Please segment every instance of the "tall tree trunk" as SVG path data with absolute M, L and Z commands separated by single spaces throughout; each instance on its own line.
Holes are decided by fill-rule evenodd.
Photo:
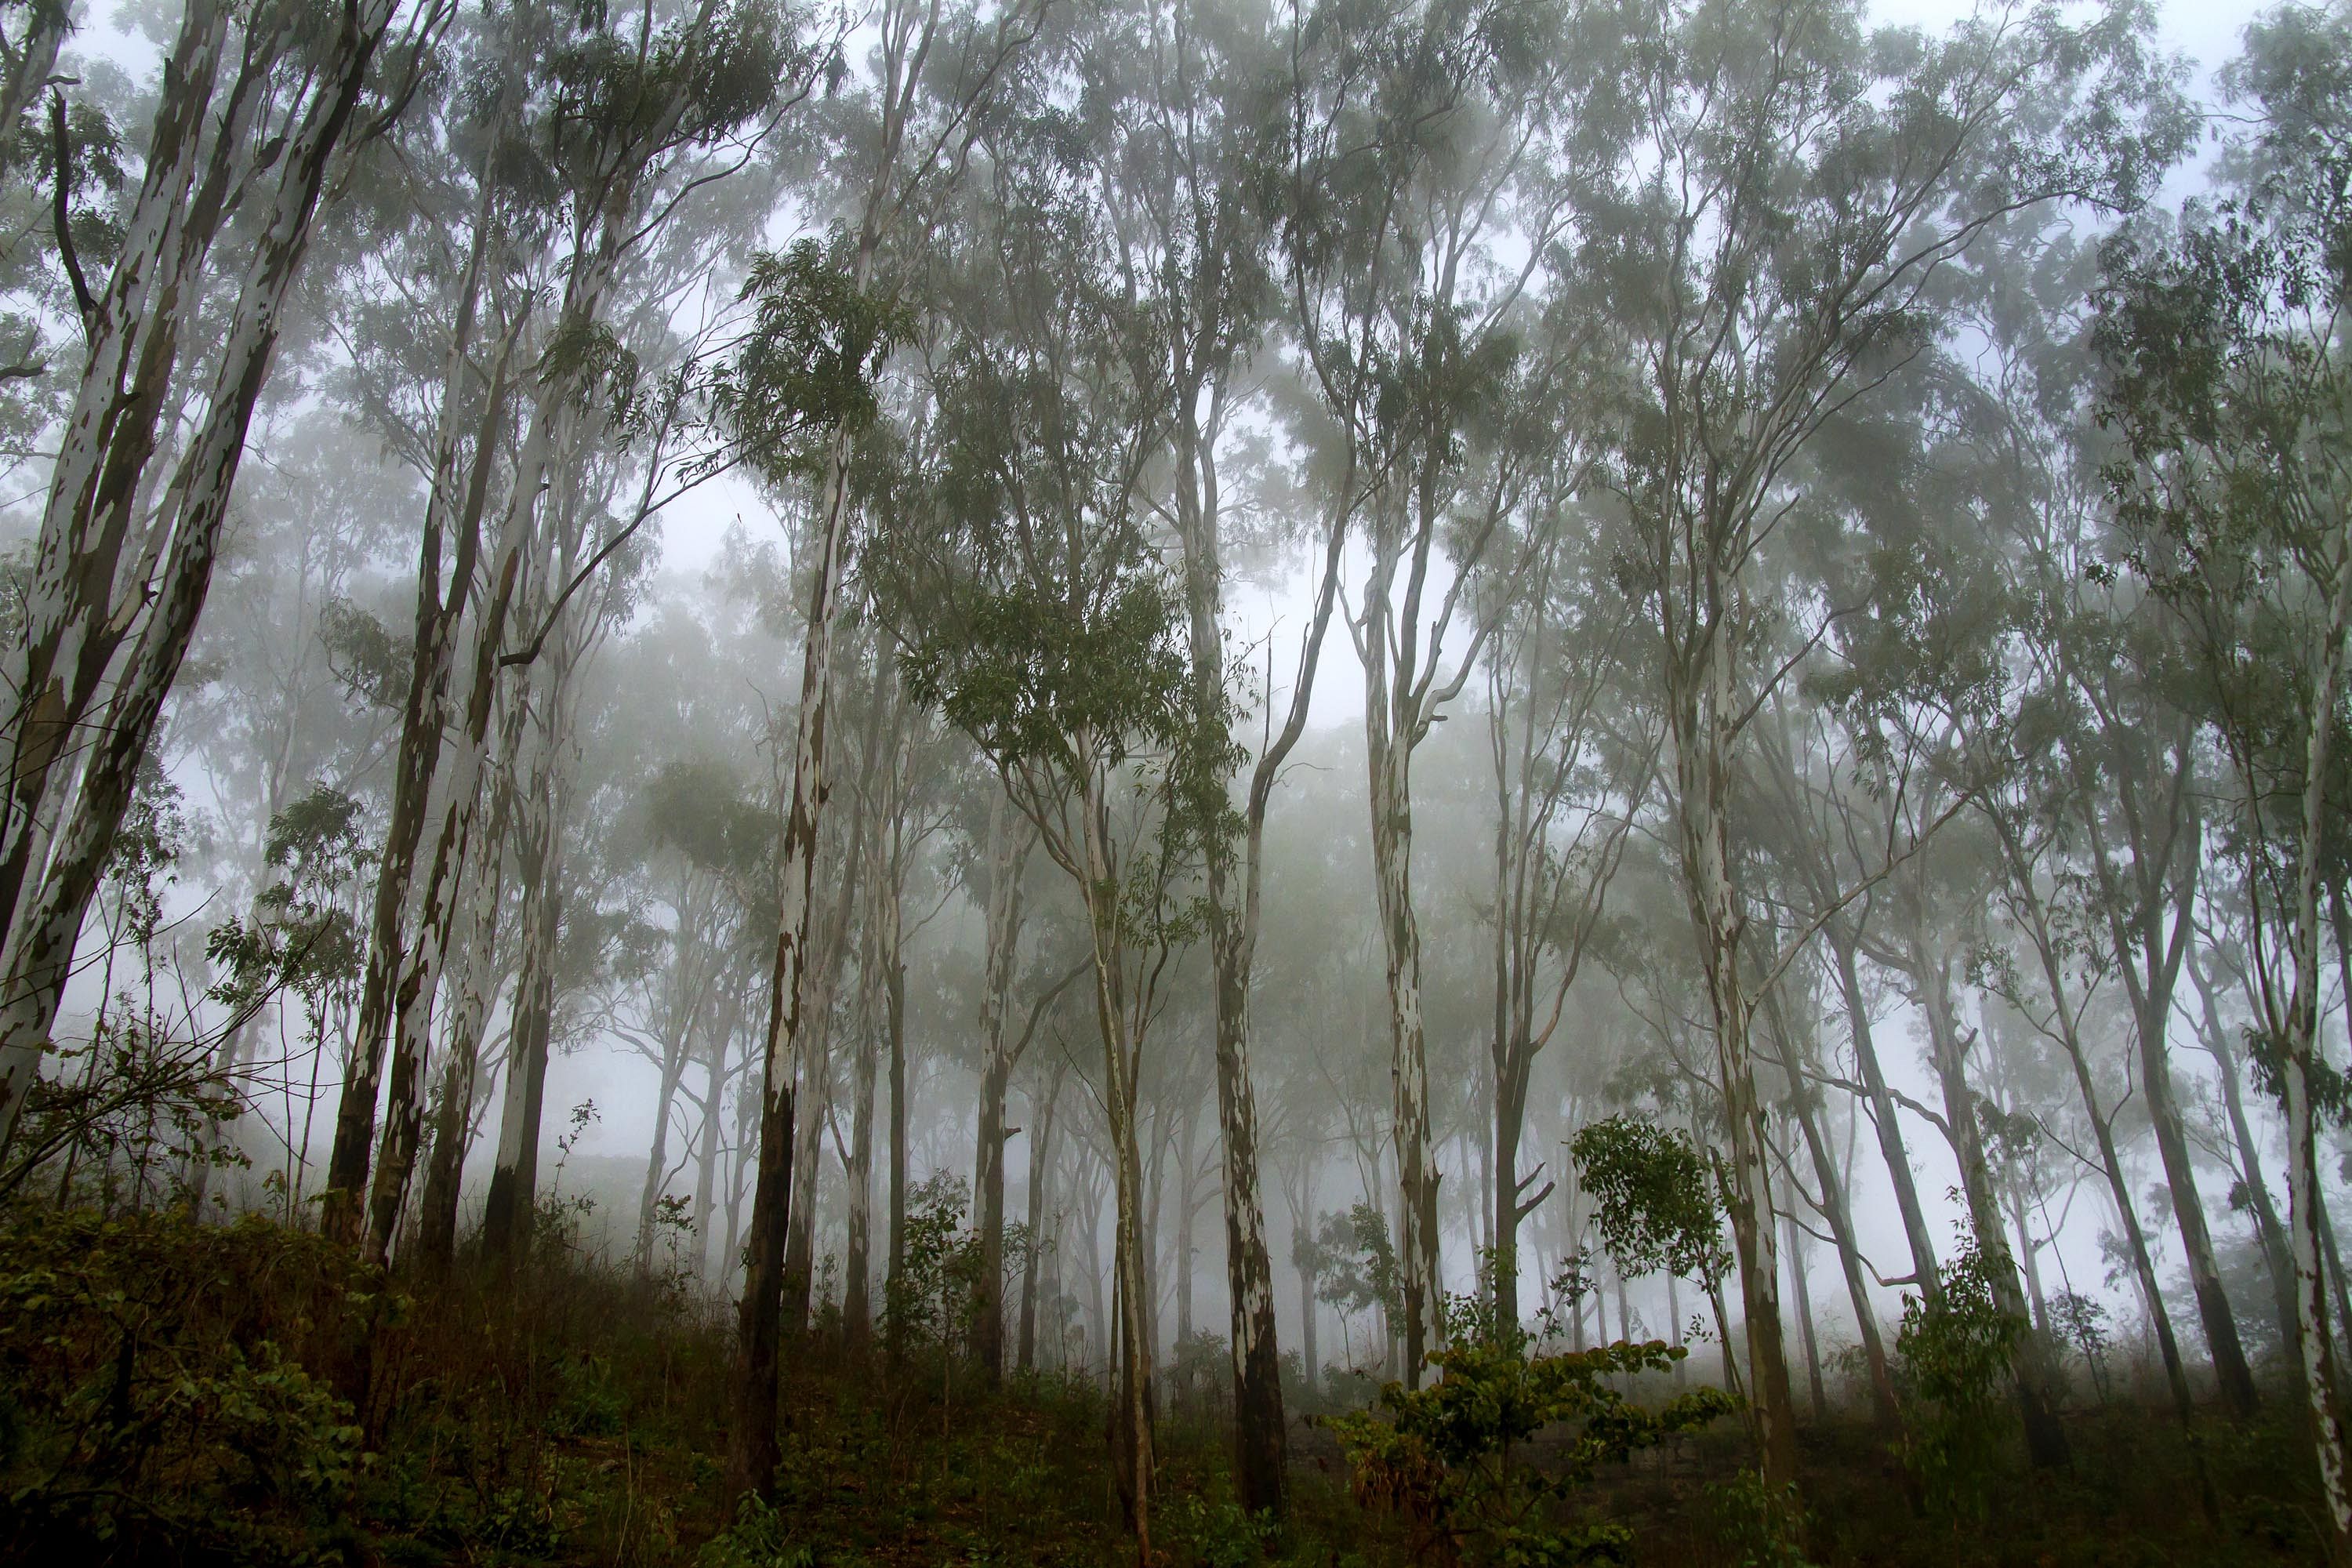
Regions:
M 1869 1375 L 1874 1422 L 1888 1441 L 1899 1443 L 1902 1428 L 1900 1411 L 1885 1346 L 1848 1205 L 1844 1173 L 1840 1171 L 1822 1129 L 1818 1089 L 1806 1077 L 1795 1076 L 1794 1110 L 1823 1199 L 1823 1212 L 1832 1230 Z
M 887 1035 L 890 1107 L 887 1208 L 887 1280 L 894 1288 L 903 1272 L 906 1253 L 908 1201 L 910 1175 L 910 1117 L 905 1027 L 905 967 L 902 956 L 894 953 L 885 960 L 887 992 Z
M 289 23 L 267 37 L 250 36 L 236 88 L 217 116 L 210 101 L 231 8 L 207 1 L 186 7 L 147 147 L 147 172 L 126 217 L 121 257 L 86 325 L 89 351 L 55 459 L 16 642 L 0 670 L 6 692 L 9 784 L 0 801 L 0 1152 L 12 1143 L 19 1111 L 45 1058 L 82 924 L 206 595 L 254 409 L 272 363 L 285 307 L 307 249 L 319 195 L 354 114 L 370 65 L 396 9 L 396 0 L 362 0 L 337 14 L 265 163 L 240 170 L 255 107 L 266 99 L 256 79 L 296 43 Z M 124 536 L 145 493 L 185 311 L 234 183 L 256 224 L 201 417 L 165 490 L 162 520 L 142 551 L 129 605 L 116 604 Z M 88 714 L 139 603 L 152 589 L 146 621 L 107 701 L 98 742 L 87 744 Z M 57 763 L 88 752 L 71 814 L 55 837 Z M 197 143 L 212 117 L 211 165 L 197 182 Z M 266 204 L 252 201 L 252 188 L 274 167 Z M 159 551 L 163 574 L 146 574 Z
M 1049 1205 L 1054 1152 L 1052 1139 L 1055 1110 L 1067 1066 L 1058 1061 L 1048 1079 L 1046 1091 L 1041 1100 L 1033 1089 L 1031 1095 L 1033 1130 L 1030 1141 L 1026 1201 L 1027 1245 L 1024 1258 L 1018 1324 L 1017 1369 L 1026 1373 L 1035 1368 L 1035 1321 L 1045 1248 L 1045 1222 Z
M 2182 840 L 2161 857 L 2165 864 L 2151 869 L 2134 864 L 2135 884 L 2127 892 L 2110 873 L 2103 836 L 2093 823 L 2093 844 L 2102 873 L 2112 944 L 2129 997 L 2141 1068 L 2141 1080 L 2199 1313 L 2224 1405 L 2235 1417 L 2250 1417 L 2259 1406 L 2259 1396 L 2221 1277 L 2170 1069 L 2168 1035 L 2178 974 L 2194 936 L 2193 914 L 2201 834 L 2187 803 L 2189 773 L 2184 753 L 2181 776 L 2172 784 L 2174 828 Z M 2165 874 L 2176 859 L 2187 868 L 2177 881 Z M 2168 938 L 2162 918 L 2169 903 L 2174 916 Z
M 1731 654 L 1716 641 L 1731 634 L 1719 621 L 1710 639 L 1674 664 L 1668 707 L 1674 754 L 1683 883 L 1698 944 L 1716 1038 L 1717 1078 L 1728 1134 L 1728 1174 L 1724 1184 L 1743 1301 L 1752 1405 L 1764 1482 L 1777 1495 L 1797 1485 L 1796 1430 L 1781 1311 L 1769 1151 L 1751 1045 L 1752 1005 L 1746 994 L 1740 948 L 1748 915 L 1733 879 L 1734 857 L 1730 837 Z M 1731 1350 L 1724 1346 L 1727 1375 L 1731 1375 Z
M 1111 1142 L 1116 1204 L 1113 1296 L 1116 1317 L 1115 1386 L 1110 1418 L 1114 1473 L 1125 1523 L 1134 1539 L 1139 1564 L 1150 1563 L 1150 1519 L 1155 1472 L 1152 1375 L 1154 1355 L 1141 1207 L 1144 1193 L 1137 1117 L 1139 1066 L 1129 1019 L 1121 883 L 1108 822 L 1108 782 L 1094 755 L 1091 738 L 1079 738 L 1084 898 L 1088 918 L 1097 1016 L 1105 1054 L 1105 1106 Z
M 328 1233 L 356 1244 L 362 1219 L 359 1202 L 374 1142 L 377 1106 L 399 979 L 404 965 L 412 882 L 446 733 L 458 629 L 474 588 L 483 522 L 506 419 L 509 358 L 519 348 L 520 321 L 502 331 L 487 379 L 473 372 L 474 335 L 491 250 L 503 237 L 493 222 L 493 189 L 487 153 L 477 173 L 478 196 L 444 371 L 435 440 L 433 483 L 427 488 L 411 647 L 411 669 L 394 774 L 389 825 L 378 864 L 354 1037 L 339 1103 L 320 1221 Z M 517 95 L 509 78 L 494 121 L 502 126 L 514 110 Z M 468 425 L 466 395 L 475 379 L 484 379 L 477 418 Z M 445 534 L 452 533 L 449 578 L 441 577 Z
M 520 885 L 520 959 L 510 1023 L 497 1150 L 485 1205 L 483 1240 L 484 1255 L 497 1267 L 510 1268 L 521 1261 L 535 1222 L 536 1181 L 543 1118 L 543 1102 L 556 992 L 555 964 L 562 918 L 561 772 L 550 747 L 537 748 L 515 847 Z
M 1932 1058 L 1944 1104 L 1945 1130 L 1958 1162 L 1974 1243 L 1987 1264 L 1998 1308 L 2024 1326 L 2012 1358 L 2012 1370 L 2031 1459 L 2037 1468 L 2057 1468 L 2070 1462 L 2069 1444 L 2056 1414 L 2046 1342 L 2033 1331 L 2031 1312 L 2021 1286 L 2018 1261 L 2012 1258 L 1977 1112 L 1978 1097 L 1967 1079 L 1965 1058 L 1969 1046 L 1953 1007 L 1949 956 L 1921 952 L 1913 973 L 1919 988 L 1917 1000 L 1928 1025 Z
M 1214 1008 L 1215 1050 L 1237 1481 L 1244 1509 L 1280 1516 L 1286 1509 L 1286 1436 L 1272 1280 L 1260 1189 L 1257 1117 L 1250 1061 L 1250 992 L 1261 917 L 1265 820 L 1273 784 L 1300 733 L 1333 604 L 1337 552 L 1330 553 L 1304 640 L 1289 712 L 1252 770 L 1243 814 L 1241 855 L 1222 834 L 1211 841 L 1205 869 Z M 1213 444 L 1189 416 L 1178 422 L 1177 506 L 1183 544 L 1194 712 L 1203 749 L 1220 754 L 1232 744 L 1226 719 L 1221 509 Z
M 783 1279 L 785 1328 L 795 1336 L 804 1331 L 810 1316 L 819 1166 L 824 1126 L 831 1110 L 835 1005 L 839 994 L 863 879 L 868 866 L 867 838 L 883 826 L 874 822 L 869 805 L 884 744 L 886 702 L 878 683 L 866 714 L 850 809 L 839 851 L 837 889 L 823 917 L 822 942 L 807 981 L 806 1027 L 799 1037 L 803 1058 L 795 1071 L 801 1089 L 800 1121 L 791 1182 L 798 1196 L 789 1222 Z
M 1018 965 L 1018 948 L 1024 908 L 1021 882 L 1034 835 L 1001 789 L 992 796 L 987 851 L 984 971 L 979 1023 L 982 1058 L 974 1167 L 974 1193 L 980 1258 L 973 1301 L 976 1352 L 984 1374 L 992 1384 L 1001 1380 L 1003 1367 L 1004 1334 L 1003 1290 L 1005 1190 L 1006 1095 L 1013 1062 L 1009 1017 Z
M 499 772 L 488 831 L 478 837 L 473 849 L 466 943 L 453 975 L 455 998 L 447 1026 L 448 1037 L 419 1221 L 418 1260 L 428 1277 L 446 1274 L 454 1258 L 464 1162 L 474 1123 L 473 1110 L 478 1092 L 481 1043 L 501 977 L 495 972 L 497 926 L 503 889 L 501 873 L 512 805 L 521 703 L 501 726 L 503 764 Z
M 698 1274 L 708 1278 L 709 1271 L 709 1241 L 720 1149 L 719 1133 L 724 1105 L 724 1092 L 730 1075 L 728 1061 L 734 1032 L 741 1021 L 742 1005 L 740 991 L 731 982 L 725 982 L 726 1005 L 710 1035 L 697 1155 L 698 1173 L 693 1213 L 698 1251 Z M 721 1256 L 722 1275 L 732 1266 Z
M 1875 1045 L 1867 1000 L 1863 989 L 1856 960 L 1857 938 L 1835 920 L 1825 930 L 1834 962 L 1839 989 L 1872 1120 L 1913 1261 L 1913 1277 L 1929 1308 L 1940 1306 L 1942 1293 L 1939 1268 L 1901 1127 L 1898 1108 L 1888 1087 Z
M 651 1271 L 656 1220 L 669 1173 L 668 1148 L 669 1122 L 685 1074 L 691 1040 L 691 1019 L 683 1020 L 679 1037 L 665 1041 L 656 1099 L 654 1126 L 640 1196 L 635 1233 L 632 1252 L 633 1267 L 641 1274 Z
M 1802 1231 L 1798 1224 L 1792 1202 L 1785 1215 L 1786 1247 L 1806 1364 L 1811 1415 L 1817 1424 L 1827 1418 L 1827 1400 L 1817 1333 L 1812 1311 Z
M 760 1143 L 738 1328 L 738 1361 L 726 1484 L 730 1500 L 770 1488 L 778 1457 L 779 1347 L 782 1321 L 798 1071 L 810 1035 L 823 1021 L 806 1013 L 810 946 L 817 935 L 820 818 L 827 796 L 826 759 L 835 633 L 847 542 L 847 490 L 851 437 L 845 428 L 830 443 L 814 535 L 798 712 L 784 839 L 780 855 L 781 910 L 760 1077 Z M 863 287 L 870 259 L 862 257 L 857 282 Z
M 845 1177 L 848 1190 L 844 1268 L 844 1327 L 854 1352 L 862 1355 L 869 1343 L 873 1315 L 871 1291 L 875 1111 L 886 1003 L 880 956 L 886 946 L 881 931 L 884 916 L 878 907 L 869 909 L 861 937 L 860 993 L 852 1094 L 851 1141 Z M 884 873 L 869 879 L 869 896 L 877 904 L 896 900 L 897 891 Z
M 2246 1112 L 2236 1052 L 2220 1016 L 2216 992 L 2192 943 L 2185 962 L 2200 1003 L 2200 1037 L 2215 1062 L 2240 1173 L 2257 1226 L 2257 1240 L 2264 1256 L 2282 1340 L 2290 1364 L 2300 1364 L 2299 1324 L 2294 1307 L 2293 1268 L 2285 1232 L 2263 1169 L 2259 1144 Z

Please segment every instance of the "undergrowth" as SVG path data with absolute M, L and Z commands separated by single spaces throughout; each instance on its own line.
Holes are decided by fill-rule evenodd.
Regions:
M 610 1271 L 551 1244 L 512 1277 L 468 1264 L 439 1282 L 383 1276 L 308 1232 L 257 1218 L 216 1226 L 167 1214 L 49 1213 L 0 1219 L 0 1562 L 114 1568 L 599 1564 L 599 1568 L 964 1568 L 1131 1563 L 1115 1527 L 1101 1402 L 1083 1381 L 1016 1376 L 996 1390 L 939 1345 L 859 1344 L 821 1326 L 789 1351 L 784 1448 L 772 1497 L 730 1516 L 719 1488 L 730 1381 L 732 1312 L 674 1279 Z M 2218 1533 L 2200 1517 L 2179 1430 L 2126 1396 L 2070 1415 L 2074 1468 L 2029 1477 L 2014 1434 L 2001 1427 L 1971 1459 L 1986 1504 L 1961 1533 L 1912 1511 L 1903 1482 L 1906 1456 L 1856 1418 L 1805 1426 L 1802 1513 L 1760 1489 L 1738 1422 L 1682 1423 L 1654 1352 L 1461 1367 L 1455 1394 L 1385 1399 L 1376 1414 L 1291 1430 L 1291 1518 L 1281 1527 L 1235 1502 L 1216 1402 L 1163 1406 L 1155 1542 L 1160 1568 L 1400 1568 L 1408 1563 L 1596 1561 L 1728 1568 L 1864 1564 L 2253 1565 L 2313 1560 L 2307 1446 L 2284 1398 L 2248 1426 L 2209 1421 L 2204 1447 L 2225 1506 Z

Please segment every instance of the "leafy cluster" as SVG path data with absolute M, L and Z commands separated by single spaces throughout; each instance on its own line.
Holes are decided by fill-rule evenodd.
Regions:
M 713 377 L 711 403 L 746 457 L 774 484 L 812 475 L 821 467 L 824 440 L 837 434 L 855 437 L 873 425 L 880 414 L 876 381 L 893 349 L 912 331 L 908 313 L 887 296 L 866 288 L 843 260 L 813 239 L 753 259 L 741 295 L 753 303 L 753 326 L 731 362 Z
M 1580 1128 L 1570 1147 L 1583 1188 L 1595 1203 L 1595 1220 L 1609 1255 L 1624 1276 L 1638 1277 L 1664 1269 L 1679 1276 L 1710 1282 L 1721 1279 L 1730 1268 L 1730 1254 L 1723 1240 L 1724 1207 L 1709 1165 L 1686 1133 L 1632 1115 L 1619 1114 Z
M 1441 1560 L 1521 1568 L 1621 1560 L 1630 1539 L 1620 1526 L 1561 1521 L 1555 1510 L 1592 1482 L 1598 1468 L 1712 1422 L 1735 1409 L 1729 1396 L 1713 1387 L 1693 1390 L 1654 1412 L 1631 1403 L 1609 1379 L 1669 1368 L 1687 1352 L 1662 1342 L 1620 1343 L 1584 1352 L 1530 1356 L 1517 1345 L 1464 1340 L 1430 1358 L 1438 1380 L 1414 1392 L 1389 1384 L 1372 1411 L 1326 1418 L 1349 1459 L 1359 1501 L 1397 1511 L 1413 1524 Z M 1525 1452 L 1540 1433 L 1547 1437 L 1540 1464 Z
M 289 1563 L 307 1556 L 304 1542 L 347 1504 L 360 1461 L 361 1434 L 351 1405 L 305 1367 L 338 1349 L 299 1309 L 320 1289 L 366 1301 L 380 1289 L 345 1252 L 256 1218 L 220 1230 L 142 1217 L 111 1220 L 86 1213 L 9 1226 L 0 1237 L 0 1491 L 11 1500 L 0 1530 L 0 1555 L 19 1562 L 73 1560 L 81 1543 L 107 1540 L 130 1562 L 161 1552 L 180 1560 Z
M 1906 1294 L 1897 1343 L 1905 1376 L 1917 1406 L 1906 1426 L 1910 1461 L 1924 1488 L 1930 1508 L 1956 1523 L 1982 1520 L 1990 1502 L 2006 1427 L 2000 1410 L 2015 1351 L 2028 1325 L 2000 1308 L 1995 1284 L 2000 1273 L 2015 1268 L 2009 1257 L 1969 1247 L 1945 1268 L 1941 1303 L 1931 1308 L 1921 1297 Z

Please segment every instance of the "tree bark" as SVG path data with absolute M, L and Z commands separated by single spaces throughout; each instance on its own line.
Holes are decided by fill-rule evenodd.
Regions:
M 1875 1047 L 1874 1037 L 1856 962 L 1857 940 L 1834 919 L 1825 930 L 1834 961 L 1840 991 L 1874 1131 L 1882 1152 L 1913 1261 L 1914 1279 L 1927 1307 L 1940 1307 L 1942 1294 L 1939 1267 L 1901 1128 L 1898 1108 L 1889 1089 Z
M 432 1151 L 422 1196 L 417 1247 L 420 1266 L 429 1278 L 445 1275 L 454 1259 L 464 1161 L 473 1127 L 482 1039 L 501 977 L 495 970 L 497 929 L 503 889 L 502 868 L 512 807 L 522 704 L 517 703 L 501 726 L 501 756 L 488 829 L 475 842 L 467 901 L 468 932 L 454 977 L 455 1000 L 447 1025 L 448 1038 L 435 1120 Z
M 1031 1097 L 1033 1130 L 1030 1142 L 1026 1202 L 1027 1247 L 1024 1261 L 1018 1327 L 1017 1369 L 1025 1373 L 1035 1368 L 1035 1331 L 1039 1289 L 1046 1249 L 1045 1225 L 1051 1200 L 1054 1121 L 1067 1065 L 1057 1062 L 1048 1079 L 1046 1091 L 1041 1100 L 1032 1089 Z
M 548 747 L 538 748 L 523 803 L 516 851 L 520 886 L 520 962 L 510 1020 L 498 1145 L 485 1205 L 482 1248 L 494 1268 L 512 1268 L 523 1259 L 535 1223 L 536 1178 L 542 1127 L 545 1080 L 551 1037 L 556 989 L 555 965 L 562 915 L 561 772 Z
M 19 1110 L 45 1058 L 82 922 L 206 595 L 254 408 L 271 365 L 285 308 L 308 246 L 320 192 L 355 113 L 369 67 L 396 9 L 396 0 L 363 0 L 339 13 L 273 147 L 276 179 L 259 216 L 200 422 L 165 491 L 169 542 L 160 578 L 147 574 L 164 534 L 148 541 L 127 607 L 116 600 L 122 546 L 148 476 L 185 310 L 232 183 L 247 186 L 264 174 L 234 169 L 262 94 L 257 76 L 295 43 L 289 31 L 251 39 L 229 102 L 215 119 L 210 166 L 197 184 L 197 142 L 207 121 L 230 8 L 207 2 L 188 5 L 165 75 L 140 191 L 126 216 L 122 253 L 88 325 L 90 349 L 52 470 L 16 646 L 0 668 L 8 699 L 9 784 L 0 807 L 0 1153 L 12 1143 Z M 152 586 L 146 622 L 107 704 L 100 742 L 90 747 L 70 816 L 54 840 L 56 763 L 77 751 L 101 681 L 132 621 L 127 613 Z
M 2299 1324 L 2294 1308 L 2293 1268 L 2285 1231 L 2263 1170 L 2259 1145 L 2246 1112 L 2237 1056 L 2220 1016 L 2215 990 L 2192 943 L 2185 963 L 2200 1002 L 2200 1037 L 2216 1065 L 2241 1175 L 2256 1224 L 2258 1243 L 2263 1250 L 2272 1285 L 2282 1342 L 2291 1364 L 2300 1364 Z
M 974 1191 L 980 1259 L 974 1288 L 974 1324 L 977 1358 L 990 1384 L 1001 1381 L 1003 1368 L 1004 1331 L 1003 1291 L 1005 1191 L 1006 1096 L 1013 1062 L 1008 1015 L 1012 1006 L 1024 906 L 1021 883 L 1034 837 L 1002 789 L 991 798 L 987 858 L 984 972 L 979 1023 L 982 1058 L 974 1163 Z
M 737 1375 L 726 1484 L 730 1500 L 770 1488 L 778 1457 L 778 1353 L 782 1318 L 797 1078 L 806 1037 L 822 1021 L 805 1015 L 809 946 L 817 934 L 819 821 L 827 795 L 826 759 L 835 638 L 846 549 L 847 489 L 851 438 L 845 430 L 834 435 L 815 533 L 785 836 L 780 856 L 781 912 L 760 1075 L 760 1145 L 738 1329 Z

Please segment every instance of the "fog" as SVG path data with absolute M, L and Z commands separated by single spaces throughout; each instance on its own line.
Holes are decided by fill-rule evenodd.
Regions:
M 1124 1521 L 1145 1542 L 1160 1387 L 1223 1401 L 1243 1507 L 1280 1510 L 1286 1425 L 1440 1377 L 1447 1346 L 1687 1348 L 1675 1376 L 1731 1390 L 1766 1486 L 1798 1484 L 1797 1425 L 1860 1411 L 1900 1438 L 1929 1323 L 1981 1300 L 2030 1466 L 2066 1464 L 2069 1415 L 2119 1380 L 2184 1424 L 2307 1405 L 2328 1549 L 2352 1552 L 2334 1355 L 2345 1333 L 2352 878 L 2342 847 L 2352 523 L 2343 471 L 2344 11 L 1606 4 L 440 7 L 362 0 L 332 29 L 197 6 L 8 21 L 5 457 L 8 799 L 0 851 L 0 1202 L 270 1218 L 418 1280 L 554 1247 L 740 1320 L 729 1486 L 763 1486 L 775 1463 L 777 1347 L 900 1321 L 910 1247 L 969 1249 L 954 1358 L 1100 1392 Z

